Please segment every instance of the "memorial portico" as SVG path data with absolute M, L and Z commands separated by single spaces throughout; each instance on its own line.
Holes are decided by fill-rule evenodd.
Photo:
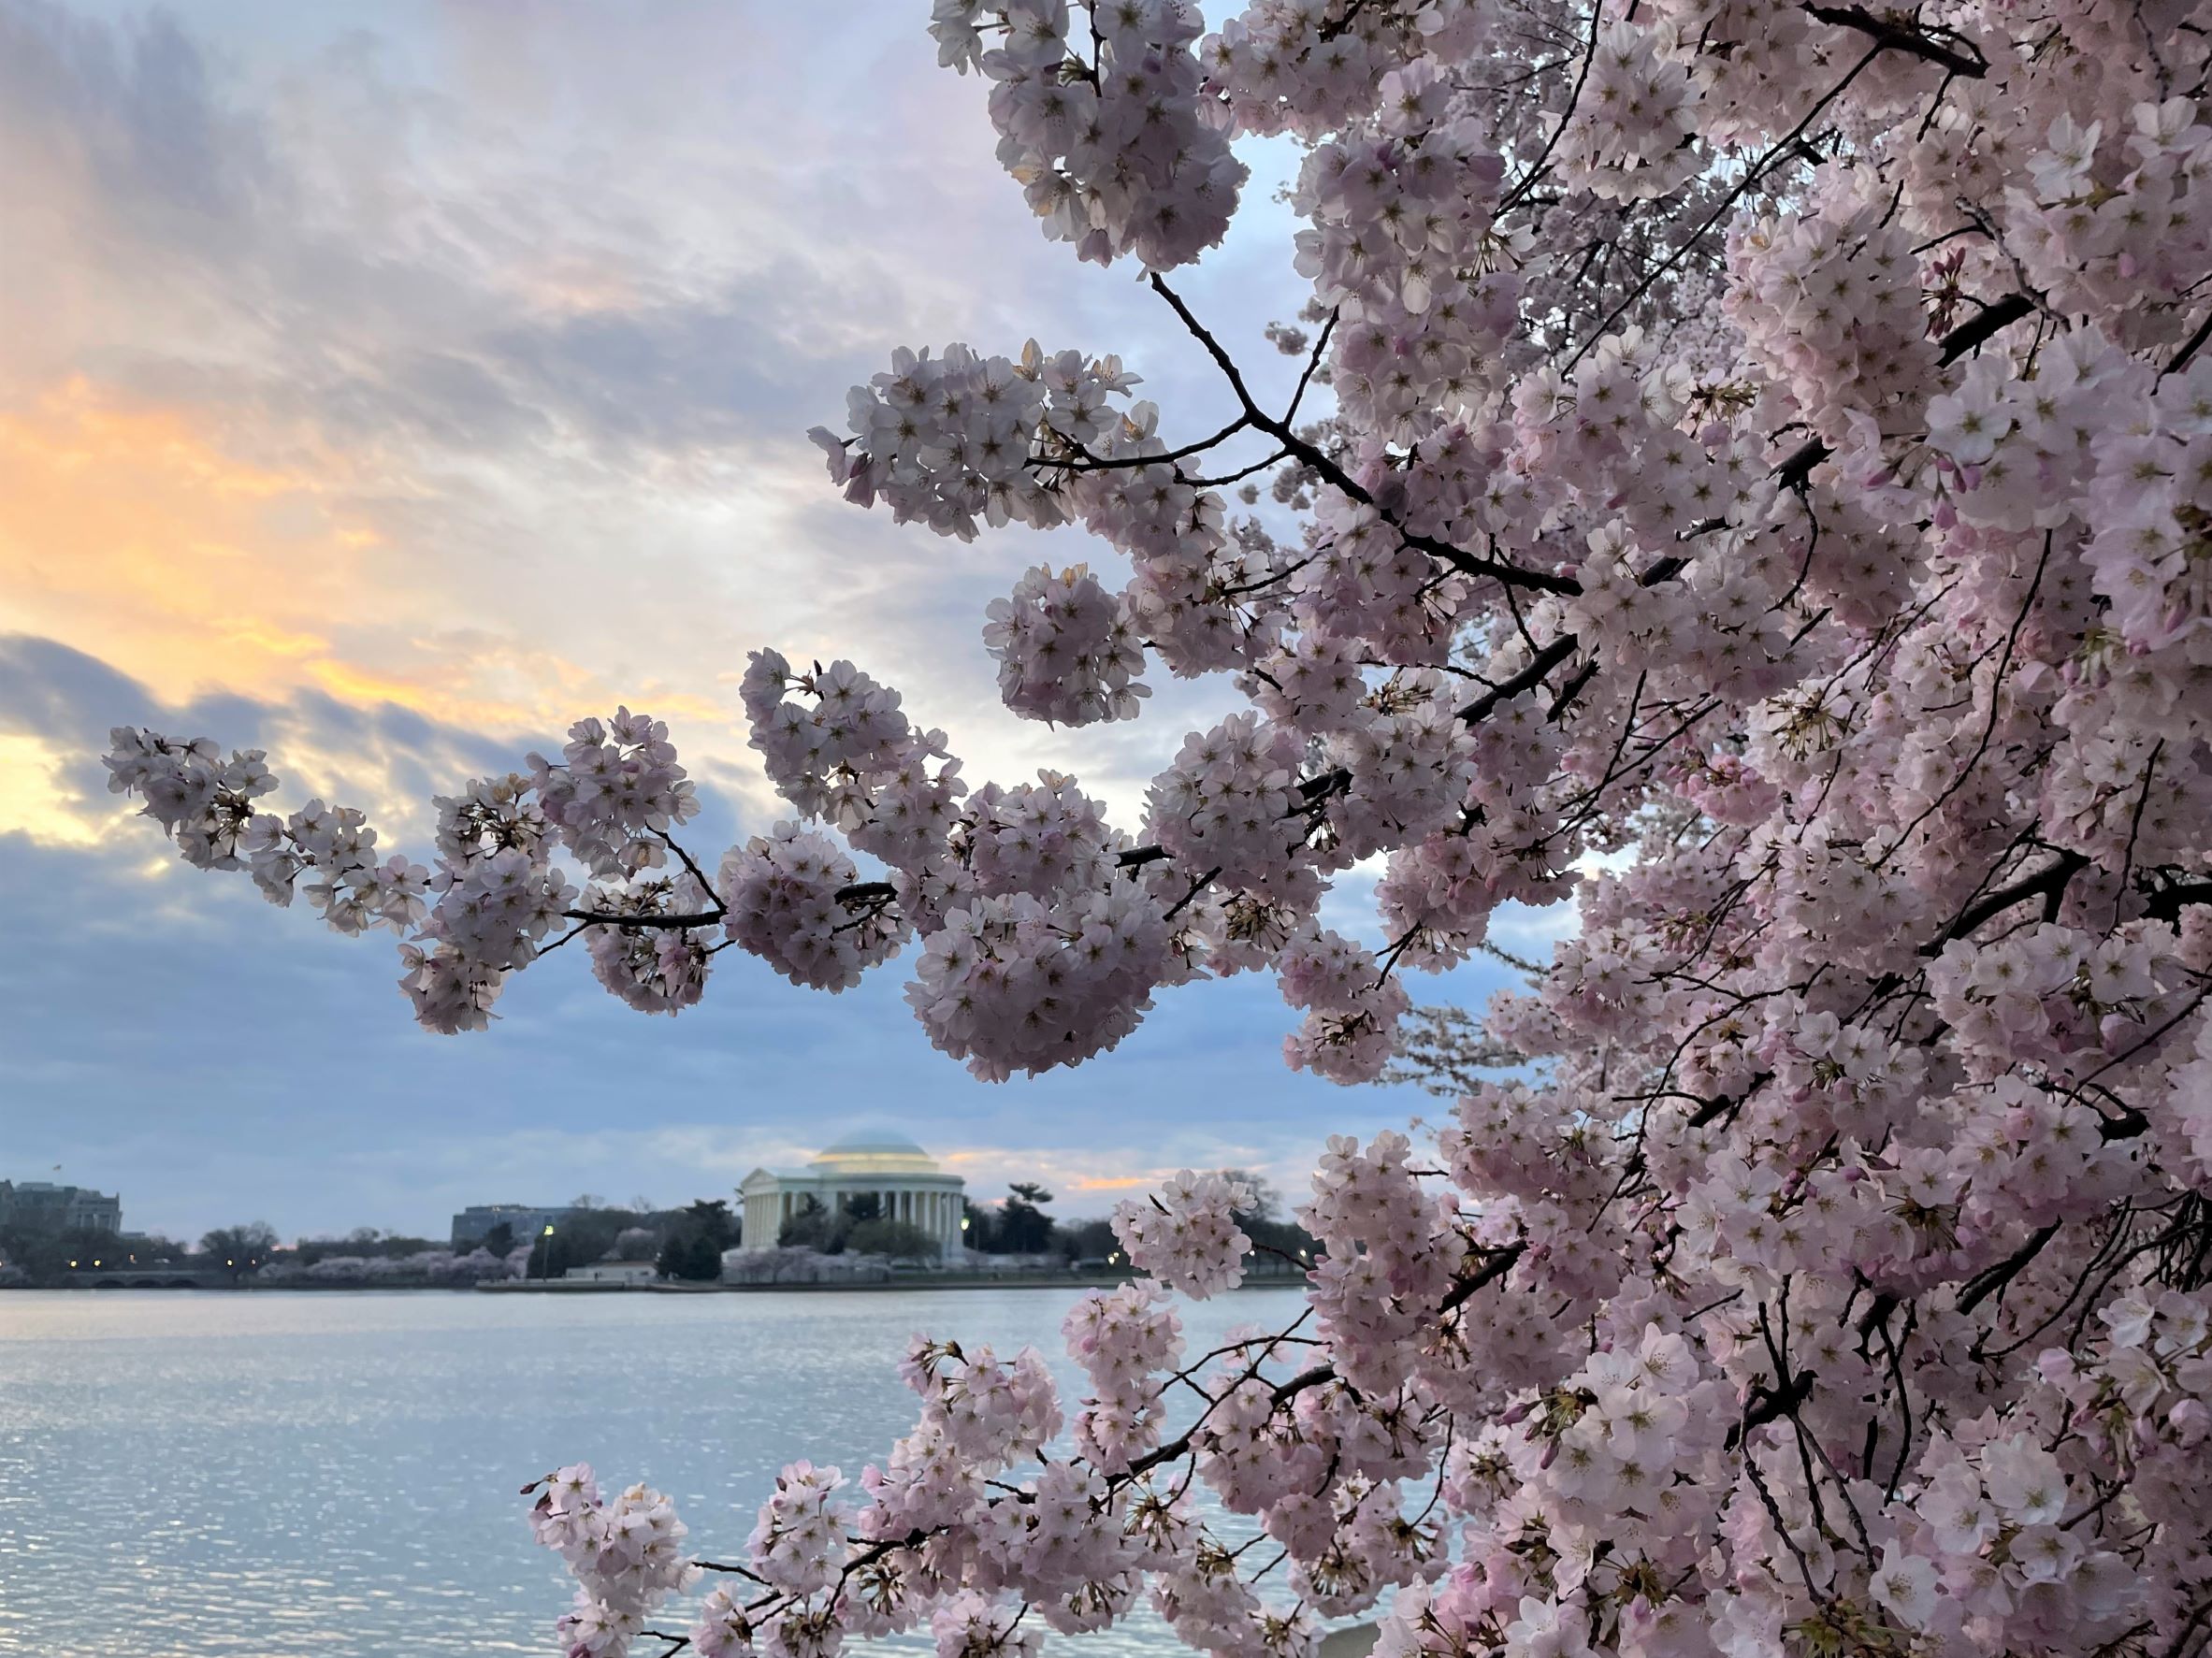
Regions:
M 823 1150 L 803 1171 L 753 1170 L 737 1188 L 743 1204 L 742 1247 L 748 1248 L 775 1247 L 784 1223 L 803 1212 L 809 1196 L 829 1212 L 850 1206 L 855 1199 L 875 1195 L 881 1217 L 916 1226 L 949 1254 L 960 1247 L 964 1200 L 964 1178 L 946 1172 L 915 1143 L 895 1134 L 871 1131 L 849 1135 Z

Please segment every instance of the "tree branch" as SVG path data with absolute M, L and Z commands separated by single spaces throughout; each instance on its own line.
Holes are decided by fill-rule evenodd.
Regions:
M 1739 1425 L 1730 1432 L 1728 1443 L 1730 1449 L 1747 1439 L 1750 1434 L 1763 1425 L 1793 1414 L 1811 1395 L 1815 1378 L 1811 1369 L 1800 1369 L 1779 1389 L 1770 1388 L 1763 1383 L 1753 1387 L 1748 1406 Z
M 1573 655 L 1581 646 L 1577 635 L 1566 634 L 1554 640 L 1537 654 L 1525 667 L 1511 677 L 1488 690 L 1458 711 L 1458 718 L 1470 725 L 1479 723 L 1503 702 L 1535 687 Z
M 2181 371 L 2212 335 L 2212 311 L 2208 311 L 2206 316 L 2161 372 L 2160 378 Z
M 1880 47 L 1920 58 L 1945 68 L 1952 76 L 1977 80 L 1987 75 L 1987 62 L 1977 50 L 1973 58 L 1938 42 L 1914 23 L 1874 14 L 1858 6 L 1831 6 L 1807 3 L 1801 7 L 1808 15 L 1834 26 L 1854 30 L 1873 39 Z
M 1941 338 L 1940 365 L 1946 367 L 2013 323 L 2036 313 L 2035 300 L 2025 295 L 2014 294 L 1988 305 L 1974 316 L 1960 324 Z
M 1984 1301 L 2005 1286 L 2036 1257 L 2060 1229 L 2059 1222 L 2052 1222 L 2039 1229 L 2011 1256 L 1971 1279 L 1960 1293 L 1956 1310 L 1962 1315 L 1970 1313 Z
M 621 929 L 678 930 L 703 928 L 720 924 L 727 916 L 726 909 L 718 908 L 712 912 L 670 916 L 641 914 L 634 915 L 571 910 L 562 912 L 564 918 Z
M 1247 423 L 1275 438 L 1294 458 L 1310 468 L 1347 497 L 1376 512 L 1407 543 L 1467 574 L 1489 577 L 1508 585 L 1569 596 L 1580 595 L 1581 585 L 1574 579 L 1482 557 L 1431 536 L 1412 532 L 1381 511 L 1371 493 L 1319 447 L 1297 435 L 1287 424 L 1261 410 L 1228 353 L 1156 271 L 1148 276 L 1151 286 L 1172 309 L 1187 329 L 1215 361 L 1243 408 Z
M 1093 456 L 1086 449 L 1071 459 L 1057 459 L 1048 456 L 1035 457 L 1028 464 L 1038 467 L 1060 468 L 1081 472 L 1133 469 L 1178 461 L 1216 446 L 1252 424 L 1249 416 L 1242 415 L 1211 436 L 1160 454 L 1121 455 L 1109 457 Z
M 1126 1478 L 1135 1478 L 1160 1465 L 1178 1459 L 1188 1453 L 1202 1422 L 1175 1439 L 1131 1462 Z M 1310 1369 L 1276 1387 L 1271 1393 L 1271 1404 L 1278 1407 L 1307 1389 L 1336 1379 L 1335 1367 L 1324 1364 Z
M 1924 958 L 1934 958 L 1950 942 L 1966 937 L 1994 916 L 2030 897 L 2062 895 L 2069 883 L 2090 863 L 2087 858 L 2071 850 L 2061 852 L 2057 861 L 2002 888 L 1990 892 L 1966 909 L 1932 939 L 1919 947 L 1918 954 Z
M 2178 883 L 2155 889 L 2149 893 L 2145 913 L 2151 918 L 2170 923 L 2178 921 L 2182 908 L 2192 905 L 2212 904 L 2212 881 Z
M 1456 1282 L 1439 1304 L 1439 1313 L 1451 1312 L 1484 1287 L 1505 1276 L 1524 1255 L 1527 1247 L 1525 1240 L 1495 1249 L 1477 1272 Z

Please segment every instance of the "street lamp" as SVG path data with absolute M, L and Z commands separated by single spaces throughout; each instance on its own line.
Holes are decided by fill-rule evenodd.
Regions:
M 544 1241 L 550 1239 L 555 1234 L 555 1227 L 550 1223 L 544 1223 L 541 1239 L 542 1252 L 542 1265 L 541 1277 L 544 1276 L 549 1268 L 550 1244 Z

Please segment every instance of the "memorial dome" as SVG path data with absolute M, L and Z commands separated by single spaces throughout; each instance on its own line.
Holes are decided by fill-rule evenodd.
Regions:
M 827 1147 L 811 1161 L 810 1168 L 829 1175 L 934 1175 L 941 1172 L 936 1161 L 911 1140 L 889 1131 L 863 1130 L 849 1133 Z

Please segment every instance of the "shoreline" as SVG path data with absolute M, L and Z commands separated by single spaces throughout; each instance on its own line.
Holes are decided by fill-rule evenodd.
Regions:
M 488 1293 L 651 1292 L 670 1294 L 836 1292 L 894 1292 L 913 1290 L 956 1291 L 999 1289 L 1115 1288 L 1134 1280 L 1133 1276 L 1109 1275 L 976 1274 L 923 1276 L 877 1281 L 842 1282 L 831 1281 L 747 1284 L 675 1282 L 632 1285 L 552 1280 L 509 1280 L 480 1284 L 475 1288 Z M 1298 1278 L 1255 1280 L 1247 1288 L 1299 1284 Z
M 580 1295 L 638 1293 L 674 1295 L 834 1292 L 965 1291 L 1002 1289 L 1111 1289 L 1135 1280 L 1134 1276 L 1088 1274 L 976 1274 L 969 1275 L 922 1275 L 879 1281 L 737 1284 L 715 1282 L 669 1281 L 642 1284 L 562 1279 L 500 1280 L 471 1284 L 317 1282 L 258 1283 L 80 1283 L 0 1285 L 0 1292 L 109 1293 L 274 1293 L 296 1291 L 318 1293 L 405 1292 Z M 1304 1283 L 1296 1275 L 1249 1278 L 1239 1289 L 1292 1288 Z

